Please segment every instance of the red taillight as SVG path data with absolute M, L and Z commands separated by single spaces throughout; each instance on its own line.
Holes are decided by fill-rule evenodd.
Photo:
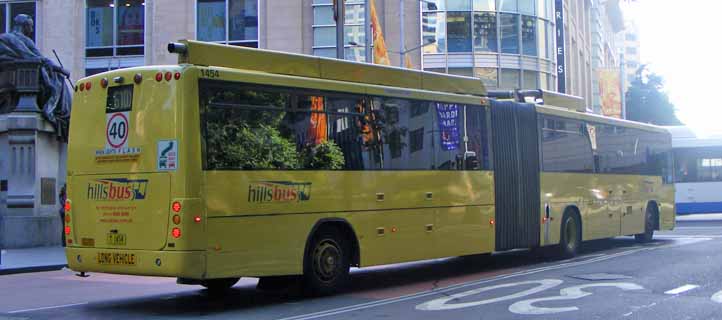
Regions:
M 172 74 L 171 72 L 166 72 L 165 75 L 165 79 L 166 81 L 170 81 L 171 80 L 173 75 Z
M 70 223 L 71 222 L 71 218 L 69 213 L 65 213 L 65 221 L 66 223 Z
M 158 72 L 155 76 L 155 80 L 159 82 L 162 81 L 163 77 L 163 76 L 162 72 Z
M 181 217 L 178 215 L 174 215 L 172 219 L 174 224 L 180 224 L 181 220 Z
M 71 211 L 71 204 L 69 200 L 66 200 L 64 206 L 64 210 L 66 213 Z
M 196 216 L 195 215 L 194 220 L 196 223 L 200 223 L 201 222 L 201 218 L 200 216 Z
M 494 219 L 490 219 L 490 223 L 489 221 L 490 225 L 495 225 L 495 220 Z
M 136 73 L 134 77 L 134 81 L 136 84 L 140 84 L 141 83 L 143 78 L 141 74 L 139 73 L 137 75 Z
M 79 86 L 80 91 L 84 91 L 85 89 L 85 84 L 81 83 Z
M 85 85 L 85 88 L 88 92 L 91 89 L 92 85 L 92 83 L 91 82 L 87 82 Z
M 66 235 L 69 235 L 71 231 L 71 230 L 70 226 L 65 226 L 64 231 Z
M 172 231 L 172 236 L 175 238 L 180 238 L 181 234 L 181 230 L 178 228 L 173 228 Z
M 176 201 L 172 203 L 172 210 L 177 213 L 181 211 L 181 206 L 180 202 Z

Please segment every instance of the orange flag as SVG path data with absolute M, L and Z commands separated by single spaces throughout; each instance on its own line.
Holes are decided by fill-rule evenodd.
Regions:
M 374 55 L 374 61 L 376 64 L 391 65 L 384 39 L 382 30 L 377 14 L 374 0 L 370 0 L 371 20 L 371 26 L 373 35 Z
M 306 143 L 313 145 L 317 145 L 327 140 L 327 132 L 326 115 L 327 114 L 323 113 L 324 109 L 324 97 L 311 96 L 311 110 L 319 112 L 312 112 L 310 116 L 310 123 L 307 132 L 307 136 Z

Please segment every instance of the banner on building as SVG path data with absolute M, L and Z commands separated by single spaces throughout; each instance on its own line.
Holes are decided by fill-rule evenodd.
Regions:
M 601 69 L 597 71 L 599 82 L 599 88 L 602 112 L 606 116 L 622 118 L 621 97 L 621 93 L 620 70 L 616 69 Z
M 374 63 L 378 64 L 387 65 L 391 65 L 390 60 L 388 55 L 388 51 L 386 47 L 382 29 L 379 21 L 375 5 L 375 0 L 370 0 L 371 18 L 371 26 L 373 37 L 373 41 Z
M 556 34 L 556 50 L 557 72 L 558 92 L 566 93 L 566 68 L 565 63 L 564 22 L 563 17 L 564 13 L 563 4 L 563 0 L 555 0 L 555 12 Z

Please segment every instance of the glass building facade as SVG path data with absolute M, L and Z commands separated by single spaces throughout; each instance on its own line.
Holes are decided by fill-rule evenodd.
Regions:
M 538 88 L 556 90 L 556 76 L 555 72 L 553 0 L 425 0 L 421 6 L 421 33 L 422 43 L 432 43 L 423 47 L 422 66 L 426 70 L 481 78 L 487 87 L 507 89 L 520 88 Z

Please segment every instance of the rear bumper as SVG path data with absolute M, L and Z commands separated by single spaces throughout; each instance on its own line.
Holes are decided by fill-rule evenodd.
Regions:
M 206 253 L 203 251 L 155 251 L 87 248 L 66 247 L 66 255 L 69 268 L 75 271 L 86 272 L 96 272 L 134 275 L 178 277 L 196 279 L 201 279 L 205 278 L 206 265 Z M 135 255 L 135 265 L 111 265 L 99 264 L 97 260 L 98 252 L 109 253 L 120 253 L 122 254 L 131 253 Z

